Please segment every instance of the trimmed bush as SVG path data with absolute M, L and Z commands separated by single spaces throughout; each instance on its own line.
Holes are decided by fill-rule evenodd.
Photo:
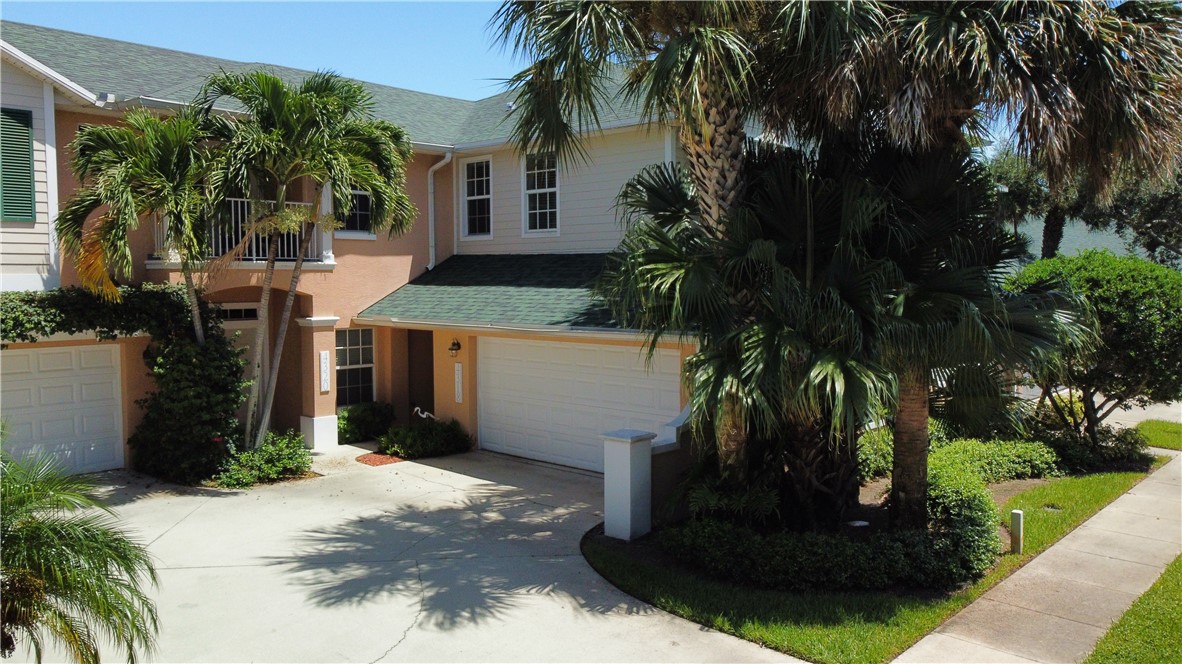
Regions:
M 435 420 L 428 420 L 423 423 L 411 426 L 395 426 L 379 439 L 379 452 L 394 455 L 404 459 L 415 459 L 442 456 L 470 451 L 472 444 L 471 438 L 456 420 L 441 421 Z
M 1010 480 L 1054 476 L 1060 474 L 1058 457 L 1054 450 L 1043 443 L 1030 441 L 983 441 L 975 439 L 958 439 L 941 446 L 932 453 L 931 463 L 949 463 L 966 465 L 986 484 Z
M 393 404 L 384 402 L 368 402 L 340 408 L 337 413 L 338 433 L 338 444 L 353 444 L 377 439 L 390 429 L 396 418 Z
M 996 528 L 1000 518 L 984 483 L 965 462 L 951 461 L 932 463 L 928 499 L 929 531 L 877 533 L 857 538 L 831 533 L 798 533 L 780 532 L 764 535 L 745 527 L 713 518 L 697 519 L 663 530 L 658 537 L 662 548 L 678 559 L 726 580 L 786 590 L 865 590 L 904 586 L 946 589 L 980 578 L 993 563 L 1001 548 Z
M 1042 442 L 1055 451 L 1065 469 L 1074 472 L 1090 472 L 1127 469 L 1138 470 L 1148 469 L 1154 459 L 1148 451 L 1148 439 L 1138 429 L 1116 429 L 1104 424 L 1097 425 L 1095 441 L 1064 425 L 1047 400 L 1027 421 L 1026 426 L 1030 436 Z M 1063 399 L 1057 397 L 1061 412 L 1077 416 L 1082 412 L 1082 406 L 1078 401 L 1074 402 L 1075 409 Z
M 885 426 L 867 431 L 858 439 L 857 450 L 859 481 L 864 483 L 879 477 L 887 476 L 891 473 L 893 461 L 893 435 L 891 429 Z
M 312 459 L 310 451 L 305 447 L 303 435 L 292 430 L 282 434 L 269 431 L 262 446 L 254 450 L 239 452 L 232 451 L 221 473 L 212 480 L 215 485 L 226 488 L 248 488 L 256 484 L 272 482 L 305 475 L 311 469 Z

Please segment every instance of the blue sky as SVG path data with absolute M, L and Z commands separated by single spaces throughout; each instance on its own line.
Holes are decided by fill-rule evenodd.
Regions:
M 485 26 L 499 5 L 492 2 L 366 2 L 352 3 L 304 2 L 300 3 L 256 2 L 15 2 L 3 0 L 0 15 L 6 19 L 241 61 L 264 62 L 312 70 L 325 69 L 363 80 L 466 99 L 482 98 L 502 91 L 499 82 L 523 67 L 494 44 Z

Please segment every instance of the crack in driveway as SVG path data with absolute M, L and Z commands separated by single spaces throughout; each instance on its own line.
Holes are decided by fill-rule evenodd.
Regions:
M 423 586 L 421 570 L 417 561 L 415 561 L 415 570 L 419 594 L 418 609 L 410 624 L 405 629 L 400 638 L 381 655 L 368 664 L 375 664 L 386 658 L 399 646 L 405 641 L 411 629 L 413 629 L 420 619 L 424 611 L 425 603 L 425 590 Z

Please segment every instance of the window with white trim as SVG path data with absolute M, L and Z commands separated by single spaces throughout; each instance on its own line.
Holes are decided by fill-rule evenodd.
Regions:
M 338 407 L 374 401 L 374 363 L 373 330 L 368 328 L 336 330 L 336 362 L 337 394 L 336 403 Z
M 372 233 L 371 216 L 371 196 L 365 192 L 353 190 L 352 195 L 352 204 L 340 230 L 344 231 L 366 233 Z
M 469 237 L 491 235 L 491 159 L 467 161 L 464 165 L 464 235 Z
M 526 232 L 552 232 L 558 230 L 559 202 L 557 162 L 555 152 L 526 155 L 525 163 L 525 196 Z

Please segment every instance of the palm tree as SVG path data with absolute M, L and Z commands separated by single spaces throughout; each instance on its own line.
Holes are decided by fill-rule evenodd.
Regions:
M 865 167 L 868 177 L 890 194 L 893 203 L 889 221 L 879 238 L 867 247 L 874 257 L 892 262 L 900 278 L 886 294 L 880 332 L 884 361 L 898 376 L 898 397 L 894 413 L 894 464 L 891 489 L 891 522 L 900 528 L 926 528 L 927 518 L 927 472 L 929 395 L 937 385 L 947 388 L 973 379 L 990 382 L 991 366 L 1013 370 L 1028 366 L 1058 349 L 1062 333 L 1079 333 L 1073 324 L 1075 308 L 1070 301 L 1045 289 L 1035 289 L 1020 295 L 1007 292 L 1002 283 L 1026 254 L 1026 242 L 995 221 L 994 186 L 985 169 L 964 150 L 932 150 L 913 154 L 879 145 Z
M 208 208 L 203 192 L 209 142 L 199 112 L 187 106 L 171 117 L 159 118 L 143 108 L 128 112 L 122 125 L 89 125 L 81 128 L 70 145 L 72 170 L 83 185 L 62 209 L 55 223 L 60 241 L 68 256 L 74 257 L 83 286 L 115 301 L 120 297 L 113 278 L 131 276 L 132 258 L 128 237 L 146 215 L 159 216 L 165 223 L 167 248 L 178 257 L 188 293 L 194 332 L 199 345 L 204 345 L 204 330 L 193 273 L 206 257 Z M 89 215 L 106 206 L 92 227 L 85 227 Z
M 108 509 L 91 496 L 92 485 L 82 476 L 66 476 L 50 461 L 40 460 L 19 463 L 5 456 L 0 461 L 0 541 L 0 653 L 8 657 L 22 640 L 31 646 L 39 663 L 47 642 L 57 643 L 77 662 L 98 664 L 100 642 L 108 641 L 127 652 L 128 661 L 134 661 L 138 652 L 151 653 L 158 628 L 155 606 L 144 590 L 157 581 L 148 551 L 119 531 Z
M 210 116 L 216 136 L 223 141 L 212 168 L 211 181 L 214 199 L 239 194 L 268 200 L 265 204 L 257 202 L 250 238 L 257 234 L 268 236 L 268 255 L 264 270 L 255 343 L 246 435 L 247 446 L 261 445 L 273 402 L 280 361 L 305 256 L 316 231 L 336 226 L 338 217 L 347 214 L 352 204 L 353 189 L 370 194 L 372 228 L 400 235 L 410 228 L 417 211 L 405 192 L 406 170 L 413 152 L 404 130 L 372 116 L 373 98 L 361 85 L 327 72 L 313 74 L 294 87 L 266 70 L 243 73 L 222 72 L 207 79 L 199 100 L 210 113 L 217 100 L 231 98 L 245 110 L 247 117 Z M 266 378 L 261 376 L 263 346 L 280 235 L 285 232 L 297 232 L 300 240 Z M 307 178 L 313 185 L 313 209 L 288 208 L 290 187 Z M 321 192 L 328 188 L 336 214 L 321 208 Z
M 663 340 L 696 337 L 700 350 L 688 358 L 685 368 L 697 440 L 713 440 L 721 474 L 741 491 L 770 486 L 777 494 L 781 522 L 796 528 L 832 527 L 857 495 L 854 440 L 892 389 L 888 372 L 874 361 L 879 296 L 892 279 L 888 263 L 870 260 L 859 249 L 863 236 L 881 222 L 886 203 L 861 183 L 824 170 L 803 154 L 778 146 L 754 144 L 747 149 L 743 168 L 751 180 L 727 222 L 727 234 L 721 238 L 701 219 L 692 174 L 680 165 L 651 165 L 626 185 L 619 199 L 629 225 L 599 288 L 623 326 L 644 331 L 651 351 Z M 740 430 L 744 445 L 733 449 L 734 437 L 716 434 L 721 426 Z

